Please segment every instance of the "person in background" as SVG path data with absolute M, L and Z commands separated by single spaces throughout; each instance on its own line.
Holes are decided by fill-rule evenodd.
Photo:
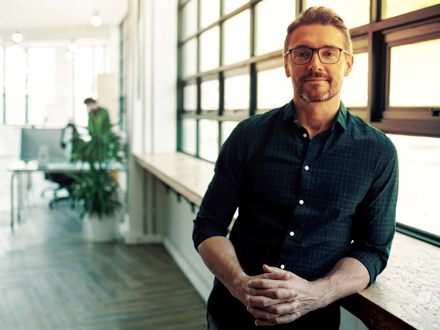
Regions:
M 88 126 L 90 127 L 91 124 L 99 117 L 103 117 L 103 122 L 107 127 L 111 128 L 109 115 L 107 110 L 103 108 L 98 105 L 97 101 L 92 98 L 86 98 L 83 103 L 87 106 L 88 114 Z
M 288 27 L 283 51 L 285 74 L 291 81 L 293 89 L 293 99 L 285 105 L 261 115 L 253 116 L 239 123 L 222 147 L 215 166 L 215 173 L 204 197 L 194 223 L 193 237 L 194 245 L 204 262 L 215 276 L 214 286 L 208 301 L 207 311 L 208 329 L 250 329 L 260 326 L 272 326 L 277 329 L 339 329 L 340 315 L 339 299 L 360 291 L 371 285 L 386 266 L 395 230 L 395 220 L 398 183 L 398 163 L 396 149 L 388 137 L 348 111 L 339 98 L 344 77 L 351 72 L 354 63 L 350 34 L 341 17 L 332 10 L 324 7 L 311 7 L 298 16 Z M 238 206 L 238 216 L 229 232 L 231 221 Z

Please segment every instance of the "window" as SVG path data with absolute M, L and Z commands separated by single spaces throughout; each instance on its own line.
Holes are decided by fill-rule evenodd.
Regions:
M 55 55 L 55 49 L 51 48 L 30 48 L 28 51 L 28 75 L 27 79 L 28 91 L 28 122 L 39 125 L 43 124 L 47 116 L 47 107 L 55 102 L 56 83 L 55 76 L 56 72 Z
M 25 49 L 17 45 L 14 45 L 6 48 L 5 71 L 5 98 L 6 122 L 7 124 L 18 125 L 23 124 L 27 122 L 26 97 L 27 88 L 26 83 L 26 72 L 27 68 L 26 59 L 27 55 Z
M 2 96 L 2 102 L 0 102 L 0 123 L 7 125 L 40 125 L 55 126 L 66 125 L 70 120 L 79 125 L 87 126 L 87 112 L 83 102 L 85 98 L 97 95 L 97 76 L 105 71 L 106 48 L 101 46 L 91 47 L 80 47 L 75 52 L 75 60 L 64 58 L 65 47 L 49 47 L 35 43 L 30 47 L 23 45 L 8 45 L 0 48 L 0 85 Z
M 255 10 L 256 21 L 255 32 L 256 30 L 255 51 L 255 55 L 262 55 L 274 51 L 278 51 L 283 48 L 287 25 L 286 22 L 291 22 L 294 18 L 292 14 L 295 12 L 295 1 L 287 0 L 265 0 L 257 4 Z M 274 19 L 275 16 L 278 19 Z
M 223 42 L 224 46 L 223 51 L 223 64 L 229 64 L 241 61 L 248 59 L 250 54 L 249 50 L 250 46 L 250 33 L 249 29 L 250 21 L 250 14 L 249 9 L 243 12 L 226 21 L 225 22 L 223 28 L 224 38 Z
M 369 23 L 370 19 L 370 0 L 358 0 L 354 1 L 350 0 L 328 0 L 324 2 L 317 0 L 307 0 L 306 3 L 307 8 L 314 6 L 325 6 L 331 8 L 341 16 L 345 23 L 348 28 L 352 28 L 364 25 Z
M 440 77 L 440 63 L 437 58 L 440 53 L 440 39 L 437 39 L 428 41 L 392 47 L 390 50 L 390 82 L 389 107 L 434 107 L 440 105 L 440 80 L 437 78 Z M 421 70 L 421 66 L 416 64 L 429 63 L 429 71 Z M 408 81 L 415 82 L 420 82 L 408 84 Z
M 390 0 L 383 0 L 383 18 L 388 18 L 396 16 L 403 14 L 435 5 L 440 3 L 440 1 L 436 0 L 422 0 L 412 1 Z
M 440 66 L 438 59 L 440 52 L 440 0 L 405 1 L 395 0 L 330 0 L 325 2 L 314 0 L 180 0 L 179 9 L 182 29 L 179 45 L 178 91 L 180 96 L 178 106 L 179 150 L 209 161 L 215 161 L 220 147 L 239 121 L 283 105 L 292 99 L 293 91 L 290 80 L 286 78 L 283 66 L 282 49 L 287 27 L 302 10 L 315 5 L 324 5 L 333 9 L 340 14 L 349 28 L 353 44 L 354 64 L 352 72 L 345 79 L 340 97 L 349 111 L 389 135 L 396 145 L 400 156 L 401 176 L 401 187 L 398 211 L 399 230 L 413 231 L 418 237 L 434 235 L 439 243 L 438 231 L 431 220 L 440 218 L 438 212 L 427 204 L 436 205 L 432 199 L 435 193 L 429 193 L 434 177 L 439 177 L 437 156 L 440 131 Z M 427 192 L 426 198 L 411 198 L 411 188 L 413 184 L 421 191 Z M 421 175 L 429 173 L 430 180 L 420 178 L 415 184 L 410 169 L 417 170 Z M 411 159 L 411 153 L 418 154 L 417 161 Z M 411 219 L 426 219 L 418 223 Z M 407 209 L 411 206 L 411 217 L 405 215 L 410 213 Z
M 439 244 L 440 234 L 440 210 L 438 206 L 438 187 L 440 187 L 440 139 L 429 137 L 419 137 L 400 135 L 394 135 L 390 134 L 389 136 L 397 148 L 399 159 L 399 193 L 397 211 L 397 219 L 401 228 L 411 231 L 411 228 L 415 228 L 417 234 L 431 233 L 428 237 Z M 437 237 L 436 241 L 434 235 Z

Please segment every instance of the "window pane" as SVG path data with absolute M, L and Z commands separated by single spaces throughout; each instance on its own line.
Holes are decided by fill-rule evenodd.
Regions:
M 214 69 L 219 66 L 219 26 L 214 27 L 200 35 L 200 71 L 202 72 Z
M 200 120 L 199 124 L 200 126 L 200 142 L 199 140 L 200 145 L 199 156 L 204 159 L 211 161 L 216 161 L 218 154 L 218 122 L 213 120 Z
M 293 97 L 293 88 L 290 79 L 286 78 L 284 68 L 277 68 L 275 69 L 259 72 L 258 71 L 257 78 L 258 87 L 257 100 L 257 109 L 271 109 L 279 107 L 289 102 Z
M 184 110 L 187 111 L 196 111 L 197 109 L 197 86 L 195 85 L 188 85 L 184 87 L 183 91 L 184 95 L 183 94 L 184 100 L 183 98 Z
M 182 38 L 185 39 L 189 37 L 190 36 L 195 34 L 197 30 L 197 0 L 190 0 L 185 6 L 183 9 L 182 18 L 183 23 L 182 30 L 183 28 L 182 34 Z
M 28 106 L 29 120 L 29 124 L 43 124 L 47 116 L 47 106 L 55 102 L 55 87 L 56 83 L 55 78 L 56 71 L 55 60 L 55 50 L 51 48 L 30 48 L 28 51 L 28 88 L 29 102 Z
M 440 3 L 440 0 L 421 0 L 413 1 L 391 0 L 385 0 L 383 8 L 383 18 L 387 18 L 399 15 L 413 11 L 431 6 Z
M 224 0 L 224 14 L 227 14 L 240 7 L 249 1 L 247 0 Z
M 250 14 L 249 10 L 245 10 L 245 11 L 239 14 L 224 22 L 224 38 L 223 61 L 225 65 L 245 60 L 249 58 L 250 50 Z
M 197 42 L 195 38 L 193 38 L 186 42 L 182 47 L 183 65 L 182 70 L 182 74 L 184 77 L 196 74 L 197 70 Z
M 4 84 L 4 61 L 5 51 L 5 47 L 0 46 L 0 96 L 0 124 L 3 124 L 4 116 L 3 97 L 4 87 L 3 82 Z
M 352 70 L 348 76 L 344 80 L 341 92 L 341 98 L 344 103 L 346 107 L 366 107 L 368 103 L 368 53 L 362 53 L 354 55 L 354 64 Z
M 235 128 L 237 126 L 238 122 L 224 121 L 221 123 L 222 135 L 222 139 L 221 143 L 223 144 Z
M 15 45 L 6 48 L 6 54 L 5 81 L 6 103 L 6 124 L 25 124 L 26 118 L 26 62 L 26 53 L 20 46 Z
M 88 116 L 86 108 L 83 102 L 85 98 L 93 96 L 94 85 L 93 64 L 93 47 L 79 47 L 75 54 L 75 65 L 74 72 L 75 82 L 74 86 L 75 94 L 75 123 L 80 126 L 88 126 Z
M 201 28 L 203 28 L 218 20 L 220 15 L 220 1 L 218 0 L 202 0 L 200 1 L 201 11 Z
M 183 142 L 182 140 L 182 147 L 183 151 L 187 153 L 192 155 L 196 155 L 196 138 L 197 134 L 196 127 L 196 120 L 194 119 L 183 119 L 182 128 L 183 132 L 182 133 Z
M 249 99 L 250 89 L 249 84 L 250 80 L 249 75 L 234 76 L 236 77 L 226 78 L 224 81 L 224 109 L 226 110 L 249 109 Z
M 397 208 L 397 222 L 417 228 L 440 236 L 440 209 L 438 206 L 438 187 L 440 187 L 440 138 L 419 137 L 395 135 L 389 135 L 398 150 L 399 160 L 399 192 Z
M 348 28 L 351 28 L 364 25 L 369 23 L 370 4 L 370 0 L 327 0 L 325 2 L 325 6 L 332 9 L 341 16 L 345 23 Z M 323 5 L 323 1 L 315 0 L 307 0 L 307 8 L 314 6 L 319 6 Z
M 289 0 L 266 0 L 256 4 L 256 45 L 255 54 L 259 55 L 278 50 L 283 49 L 287 26 L 295 19 L 295 1 Z
M 390 87 L 389 106 L 436 106 L 440 105 L 440 81 L 438 78 L 440 75 L 440 63 L 438 60 L 440 52 L 440 39 L 394 47 L 391 48 L 390 60 L 391 66 L 390 71 Z M 422 63 L 429 63 L 429 69 L 423 70 L 421 67 Z
M 210 81 L 202 82 L 201 85 L 201 106 L 202 110 L 218 110 L 219 104 L 219 84 L 218 80 L 212 80 Z

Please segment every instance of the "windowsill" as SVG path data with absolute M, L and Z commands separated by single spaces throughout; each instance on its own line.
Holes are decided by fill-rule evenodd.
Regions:
M 371 287 L 342 301 L 342 306 L 363 321 L 368 327 L 376 329 L 384 329 L 388 328 L 397 329 L 432 329 L 437 327 L 440 317 L 440 248 L 407 236 L 400 233 L 396 233 L 387 267 Z M 214 164 L 177 152 L 169 154 L 150 154 L 134 155 L 135 162 L 155 176 L 162 182 L 194 204 L 199 206 L 213 174 Z

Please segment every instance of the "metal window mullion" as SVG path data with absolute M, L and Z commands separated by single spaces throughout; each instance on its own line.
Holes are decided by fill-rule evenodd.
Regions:
M 6 80 L 6 48 L 7 47 L 3 46 L 3 69 L 2 67 L 3 75 L 3 124 L 6 124 L 6 86 L 5 88 Z
M 29 104 L 28 106 L 29 98 L 29 92 L 28 88 L 29 82 L 29 57 L 28 48 L 26 48 L 25 51 L 26 57 L 25 64 L 26 68 L 25 83 L 25 124 L 29 124 Z

